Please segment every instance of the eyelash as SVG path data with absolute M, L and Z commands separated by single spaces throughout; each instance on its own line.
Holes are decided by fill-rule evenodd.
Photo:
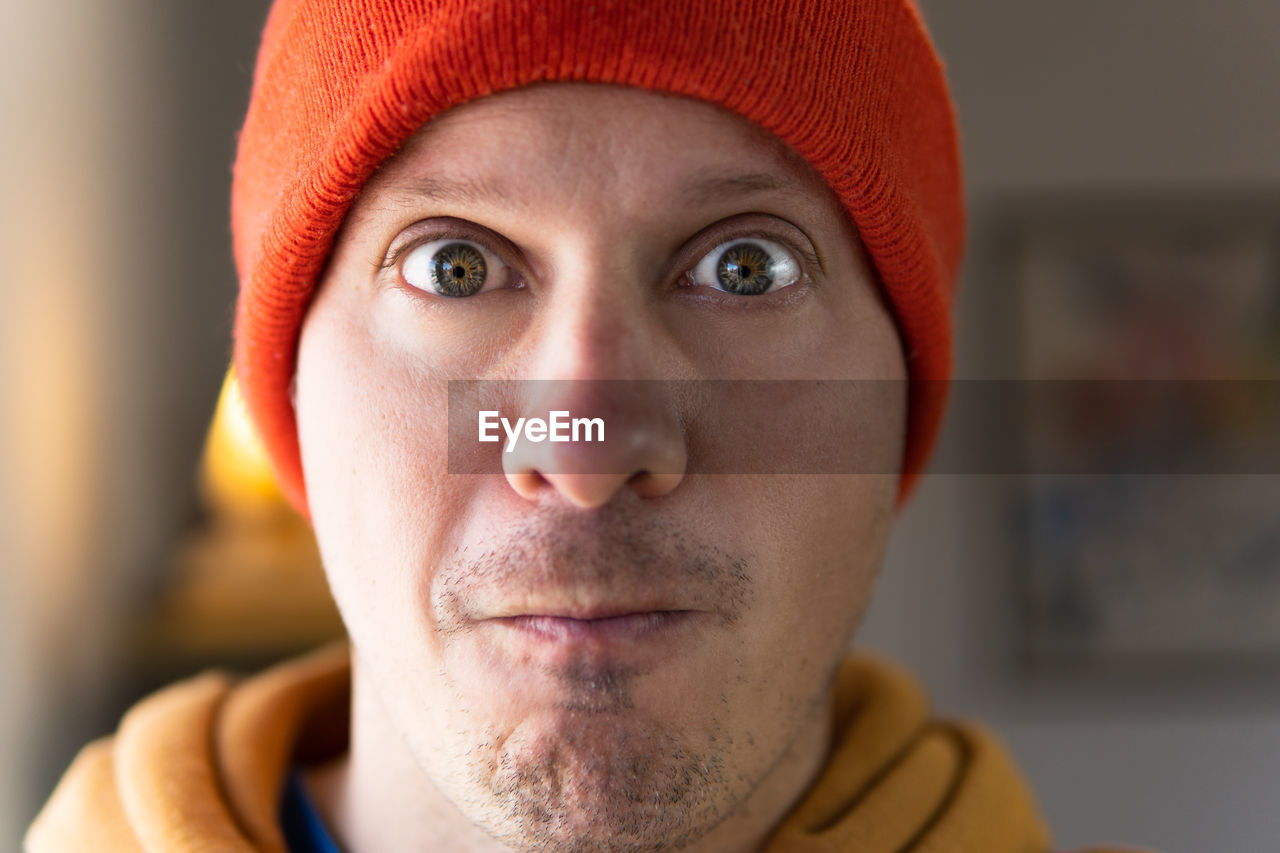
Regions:
M 379 269 L 384 271 L 398 268 L 405 255 L 417 248 L 434 241 L 451 240 L 470 242 L 480 244 L 496 256 L 504 259 L 508 252 L 505 246 L 502 252 L 494 248 L 495 241 L 492 237 L 468 228 L 448 225 L 437 225 L 430 230 L 416 235 L 393 247 L 379 265 Z

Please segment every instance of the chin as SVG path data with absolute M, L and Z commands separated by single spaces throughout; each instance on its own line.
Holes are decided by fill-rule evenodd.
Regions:
M 497 839 L 517 850 L 629 853 L 679 849 L 713 829 L 737 805 L 725 766 L 724 747 L 705 735 L 699 743 L 681 736 L 634 711 L 603 713 L 560 708 L 553 714 L 525 721 L 505 736 L 493 731 L 485 749 L 471 754 L 472 817 Z

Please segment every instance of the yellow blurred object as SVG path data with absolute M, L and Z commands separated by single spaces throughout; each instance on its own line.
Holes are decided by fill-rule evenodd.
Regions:
M 240 390 L 233 366 L 226 374 L 206 443 L 201 468 L 201 489 L 208 507 L 218 513 L 238 517 L 273 516 L 283 511 L 291 511 L 277 483 L 264 448 L 253 429 Z
M 177 544 L 172 555 L 169 580 L 145 619 L 136 621 L 138 657 L 156 672 L 180 671 L 232 660 L 271 660 L 342 636 L 343 625 L 329 593 L 310 524 L 294 511 L 278 487 L 266 455 L 250 423 L 233 368 L 225 377 L 205 446 L 200 473 L 200 487 L 207 514 Z

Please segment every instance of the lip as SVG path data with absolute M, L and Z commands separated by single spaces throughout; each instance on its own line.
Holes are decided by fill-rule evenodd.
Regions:
M 614 658 L 640 655 L 682 637 L 698 623 L 705 612 L 693 610 L 651 610 L 598 612 L 588 617 L 555 613 L 537 613 L 498 617 L 486 621 L 503 630 L 510 640 L 516 640 L 528 650 L 539 651 L 553 656 L 584 653 L 593 656 Z

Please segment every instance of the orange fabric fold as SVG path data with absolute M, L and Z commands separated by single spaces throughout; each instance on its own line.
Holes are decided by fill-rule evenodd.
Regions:
M 1049 849 L 1049 835 L 1028 790 L 1005 751 L 994 738 L 977 726 L 932 722 L 923 692 L 909 677 L 883 662 L 854 656 L 844 664 L 833 700 L 835 738 L 827 765 L 809 793 L 777 830 L 766 853 L 822 851 L 911 851 L 917 853 L 972 850 L 987 853 L 1043 853 Z
M 88 745 L 74 761 L 26 837 L 28 853 L 83 851 L 166 853 L 286 853 L 278 818 L 280 793 L 290 766 L 340 755 L 349 729 L 349 649 L 337 644 L 241 681 L 213 672 L 177 684 L 139 703 L 126 715 L 117 734 Z M 826 767 L 766 844 L 766 853 L 957 853 L 1048 853 L 1049 837 L 1029 792 L 1002 746 L 979 726 L 931 721 L 923 693 L 910 678 L 884 662 L 854 655 L 843 666 L 832 701 L 834 739 Z

